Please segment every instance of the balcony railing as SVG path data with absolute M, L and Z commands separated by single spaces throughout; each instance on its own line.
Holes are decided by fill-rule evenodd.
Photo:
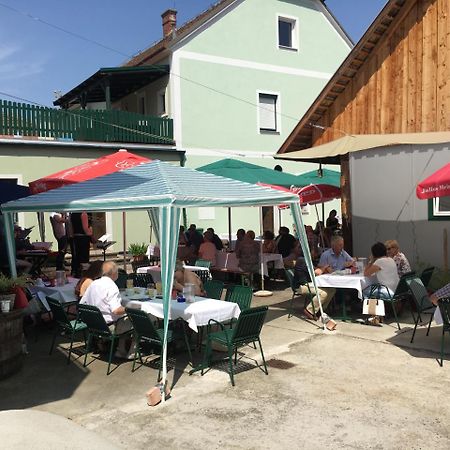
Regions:
M 61 110 L 8 101 L 0 100 L 0 135 L 13 136 L 24 136 L 62 140 L 139 143 L 152 144 L 174 144 L 173 137 L 173 123 L 172 119 L 149 116 L 124 111 L 112 110 Z

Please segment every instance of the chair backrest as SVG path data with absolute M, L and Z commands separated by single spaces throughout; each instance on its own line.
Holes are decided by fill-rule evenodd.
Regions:
M 407 285 L 406 281 L 408 278 L 412 278 L 416 275 L 415 271 L 411 271 L 411 272 L 406 273 L 401 276 L 398 284 L 395 291 L 394 296 L 395 297 L 397 297 L 409 293 L 408 285 Z
M 89 330 L 94 332 L 99 335 L 102 335 L 108 337 L 112 334 L 101 312 L 98 307 L 90 305 L 82 304 L 78 304 L 79 319 L 86 324 Z
M 249 308 L 241 312 L 237 322 L 233 329 L 232 340 L 233 343 L 249 342 L 258 338 L 262 329 L 267 312 L 269 306 L 260 306 L 262 307 Z
M 428 286 L 432 277 L 435 267 L 433 266 L 426 268 L 421 272 L 420 278 L 425 288 L 428 288 Z
M 133 282 L 133 286 L 136 287 L 142 287 L 147 288 L 149 284 L 153 285 L 154 281 L 151 274 L 145 273 L 133 273 L 132 276 Z
M 227 301 L 236 303 L 239 305 L 241 312 L 249 308 L 251 304 L 253 294 L 252 288 L 248 286 L 235 285 L 229 287 L 226 294 L 225 299 Z
M 208 298 L 216 299 L 220 300 L 221 299 L 224 288 L 224 284 L 222 281 L 216 280 L 207 280 L 204 284 L 204 289 Z
M 210 268 L 211 266 L 211 261 L 202 259 L 197 259 L 195 262 L 195 266 L 199 267 L 203 267 Z
M 294 286 L 294 273 L 293 269 L 286 269 L 285 267 L 285 271 L 286 277 L 289 283 L 292 290 L 293 291 L 295 291 L 296 290 Z
M 119 289 L 125 289 L 127 286 L 127 280 L 128 276 L 126 272 L 123 270 L 119 269 L 118 273 L 118 277 L 116 281 L 115 282 Z
M 49 306 L 53 316 L 53 319 L 59 324 L 63 327 L 66 328 L 66 327 L 71 328 L 71 325 L 66 313 L 63 307 L 59 301 L 48 296 L 46 296 L 46 300 Z
M 131 322 L 134 330 L 137 335 L 141 337 L 145 337 L 157 342 L 162 343 L 161 338 L 156 329 L 152 321 L 146 312 L 138 309 L 126 307 L 126 311 L 127 315 Z
M 406 279 L 406 282 L 414 300 L 419 313 L 433 306 L 430 300 L 426 289 L 419 277 L 416 276 Z
M 442 298 L 438 300 L 438 306 L 440 310 L 443 322 L 444 330 L 450 330 L 450 297 L 446 297 L 448 298 Z

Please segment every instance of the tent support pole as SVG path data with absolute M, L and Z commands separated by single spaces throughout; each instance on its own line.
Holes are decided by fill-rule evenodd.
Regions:
M 127 269 L 127 255 L 126 248 L 127 250 L 126 235 L 126 213 L 124 210 L 122 213 L 122 218 L 123 238 L 123 267 L 126 273 Z
M 261 290 L 259 291 L 254 292 L 253 296 L 259 296 L 264 297 L 273 295 L 273 292 L 266 290 L 265 291 L 264 280 L 264 273 L 263 250 L 263 242 L 262 238 L 263 232 L 263 207 L 259 207 L 260 223 L 261 240 L 260 245 L 260 260 L 261 282 Z
M 4 212 L 4 226 L 5 230 L 6 244 L 8 259 L 9 267 L 12 279 L 17 277 L 16 261 L 15 254 L 14 228 L 13 217 L 12 213 Z

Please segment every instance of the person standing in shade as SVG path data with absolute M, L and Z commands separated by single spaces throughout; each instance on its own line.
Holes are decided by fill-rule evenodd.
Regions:
M 88 214 L 85 212 L 77 212 L 75 213 L 71 213 L 70 220 L 73 236 L 72 238 L 73 242 L 72 249 L 72 263 L 71 267 L 72 271 L 72 275 L 78 278 L 81 278 L 81 265 L 89 262 L 90 245 L 93 233 L 92 228 L 89 224 Z
M 64 260 L 67 249 L 68 241 L 66 230 L 67 217 L 65 213 L 54 212 L 50 214 L 50 220 L 54 236 L 57 241 L 58 247 L 58 254 L 56 260 L 56 270 L 64 270 Z

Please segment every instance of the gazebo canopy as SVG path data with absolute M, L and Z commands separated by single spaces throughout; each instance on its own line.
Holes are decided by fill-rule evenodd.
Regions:
M 145 209 L 163 206 L 189 207 L 208 206 L 250 206 L 275 205 L 281 203 L 298 203 L 298 197 L 293 194 L 276 191 L 187 168 L 175 166 L 162 161 L 154 161 L 122 171 L 110 174 L 79 183 L 66 186 L 1 205 L 4 212 L 56 211 L 100 211 Z
M 20 211 L 80 211 L 147 210 L 159 238 L 161 258 L 161 276 L 163 291 L 164 317 L 163 372 L 163 386 L 166 378 L 166 361 L 167 339 L 170 305 L 170 295 L 172 288 L 182 207 L 214 206 L 252 206 L 275 205 L 282 203 L 291 204 L 291 210 L 306 260 L 311 278 L 315 284 L 314 271 L 302 220 L 298 196 L 289 192 L 282 192 L 182 167 L 175 166 L 161 161 L 153 161 L 132 168 L 34 195 L 1 205 L 5 218 L 5 228 L 7 240 L 8 258 L 12 275 L 16 275 L 12 213 Z
M 259 183 L 288 187 L 294 185 L 298 185 L 298 177 L 292 174 L 282 172 L 242 161 L 231 159 L 225 159 L 197 168 L 198 171 L 205 172 L 253 184 Z

